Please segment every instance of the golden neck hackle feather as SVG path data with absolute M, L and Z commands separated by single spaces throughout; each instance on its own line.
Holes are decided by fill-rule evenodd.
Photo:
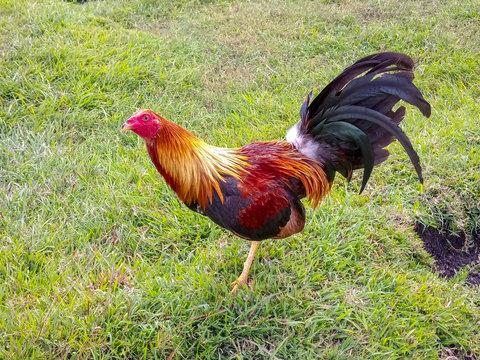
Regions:
M 212 198 L 214 189 L 218 194 L 223 203 L 223 195 L 220 189 L 219 181 L 225 181 L 224 177 L 229 175 L 241 180 L 241 175 L 249 166 L 246 162 L 246 157 L 240 155 L 238 149 L 229 149 L 212 146 L 199 139 L 191 133 L 180 126 L 165 119 L 161 118 L 160 129 L 157 134 L 156 144 L 150 144 L 156 147 L 156 157 L 164 176 L 168 183 L 182 201 L 188 204 L 196 202 L 204 209 Z

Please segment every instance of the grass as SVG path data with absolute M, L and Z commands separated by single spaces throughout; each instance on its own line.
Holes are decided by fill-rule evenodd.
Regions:
M 480 306 L 478 289 L 465 285 L 466 271 L 446 280 L 431 272 L 433 262 L 412 229 L 416 221 L 468 232 L 479 226 L 480 100 L 480 6 L 478 1 L 286 1 L 179 1 L 127 0 L 109 1 L 0 0 L 0 358 L 158 359 L 289 359 L 447 359 L 450 354 L 480 354 Z M 181 205 L 153 167 L 138 136 L 119 134 L 120 125 L 136 108 L 151 108 L 217 146 L 238 146 L 251 141 L 282 138 L 287 128 L 297 121 L 300 104 L 312 88 L 317 92 L 344 68 L 363 55 L 386 50 L 406 52 L 418 62 L 416 83 L 433 106 L 432 118 L 425 119 L 411 107 L 403 126 L 421 157 L 426 183 L 420 188 L 407 157 L 398 144 L 393 144 L 389 161 L 376 169 L 364 194 L 357 195 L 361 173 L 349 184 L 337 179 L 332 194 L 318 210 L 307 209 L 309 222 L 303 232 L 286 240 L 265 241 L 252 268 L 253 292 L 243 289 L 235 299 L 228 298 L 229 285 L 239 273 L 249 245 Z

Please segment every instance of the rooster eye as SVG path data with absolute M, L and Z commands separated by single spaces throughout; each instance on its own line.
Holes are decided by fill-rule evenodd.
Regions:
M 148 115 L 144 115 L 142 119 L 144 121 L 148 121 L 149 120 L 149 116 Z

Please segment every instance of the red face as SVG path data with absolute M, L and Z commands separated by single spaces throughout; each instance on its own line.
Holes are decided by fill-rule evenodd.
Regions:
M 121 131 L 124 132 L 128 130 L 132 130 L 134 132 L 138 135 L 145 139 L 155 137 L 160 127 L 160 121 L 157 115 L 153 111 L 149 110 L 139 110 L 132 115 L 122 126 Z

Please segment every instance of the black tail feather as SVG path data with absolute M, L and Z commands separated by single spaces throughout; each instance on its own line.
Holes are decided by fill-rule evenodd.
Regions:
M 317 144 L 320 151 L 327 148 L 336 147 L 339 153 L 333 155 L 319 154 L 319 159 L 324 162 L 328 178 L 332 182 L 336 171 L 349 179 L 353 170 L 364 167 L 364 174 L 360 192 L 364 189 L 374 166 L 386 160 L 390 153 L 384 148 L 397 139 L 405 149 L 417 173 L 419 180 L 423 182 L 422 171 L 419 158 L 408 138 L 399 126 L 405 115 L 405 107 L 392 108 L 401 100 L 415 106 L 428 118 L 431 113 L 430 106 L 418 89 L 412 82 L 414 77 L 413 72 L 414 63 L 410 57 L 404 54 L 387 52 L 365 57 L 346 69 L 339 75 L 310 103 L 311 93 L 309 94 L 300 111 L 301 120 L 298 126 L 302 136 L 310 137 Z
M 407 55 L 399 53 L 386 52 L 371 55 L 363 58 L 347 68 L 322 90 L 312 102 L 309 107 L 310 113 L 315 113 L 321 108 L 325 108 L 324 104 L 331 96 L 335 96 L 347 83 L 359 75 L 368 71 L 367 75 L 371 73 L 379 74 L 384 72 L 405 71 L 410 72 L 413 68 L 414 64 L 412 59 Z

